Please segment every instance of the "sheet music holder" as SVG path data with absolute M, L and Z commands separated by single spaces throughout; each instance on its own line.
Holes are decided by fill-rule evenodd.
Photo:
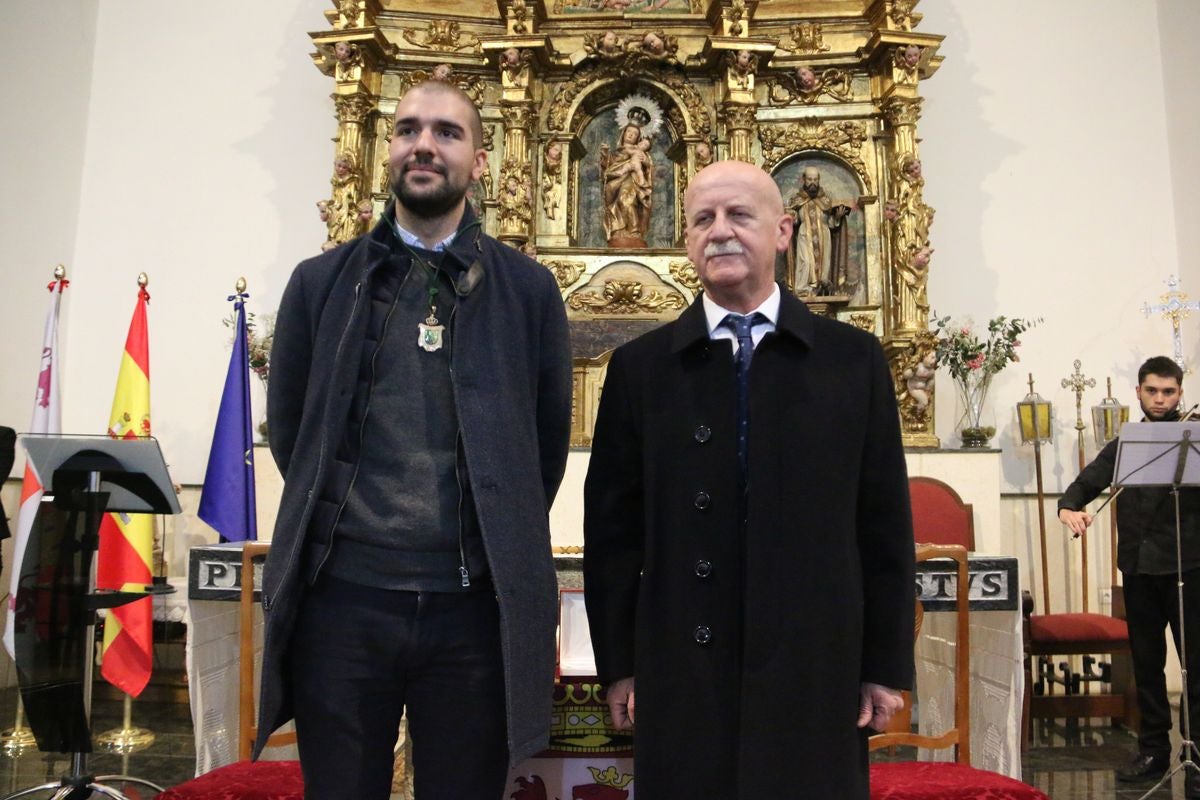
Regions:
M 1160 786 L 1168 785 L 1176 772 L 1184 771 L 1185 780 L 1189 779 L 1188 769 L 1200 772 L 1200 766 L 1193 759 L 1194 754 L 1199 756 L 1190 728 L 1188 690 L 1188 666 L 1186 656 L 1186 633 L 1183 585 L 1181 526 L 1179 507 L 1179 488 L 1200 486 L 1200 422 L 1145 422 L 1125 424 L 1121 430 L 1114 470 L 1113 485 L 1118 491 L 1126 487 L 1170 487 L 1175 509 L 1177 566 L 1176 575 L 1179 612 L 1179 657 L 1184 686 L 1181 698 L 1183 759 L 1142 797 L 1147 798 L 1153 795 Z
M 95 589 L 94 554 L 98 546 L 100 524 L 106 512 L 177 513 L 181 510 L 157 441 L 151 438 L 114 439 L 104 436 L 22 434 L 19 438 L 45 490 L 21 563 L 11 565 L 21 573 L 14 618 L 16 661 L 22 698 L 40 751 L 72 753 L 72 773 L 61 780 L 9 794 L 4 800 L 55 790 L 55 797 L 87 797 L 94 793 L 119 800 L 127 800 L 122 792 L 104 784 L 105 779 L 137 784 L 163 791 L 152 783 L 128 776 L 93 776 L 86 773 L 86 754 L 91 751 L 91 689 L 96 611 L 174 591 L 173 587 L 158 582 L 114 591 Z
M 1125 424 L 1121 430 L 1112 485 L 1116 487 L 1131 486 L 1200 486 L 1200 422 L 1172 423 L 1143 422 Z

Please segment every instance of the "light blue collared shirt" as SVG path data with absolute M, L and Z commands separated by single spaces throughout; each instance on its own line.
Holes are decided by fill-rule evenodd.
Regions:
M 774 284 L 772 293 L 760 306 L 748 313 L 758 312 L 767 319 L 755 324 L 752 329 L 752 338 L 755 348 L 766 334 L 775 330 L 778 320 L 781 296 L 778 284 Z M 730 340 L 736 349 L 736 335 L 734 331 L 720 323 L 732 312 L 720 306 L 705 292 L 702 298 L 710 339 L 715 340 Z
M 458 231 L 456 230 L 447 237 L 439 242 L 432 248 L 427 248 L 419 237 L 403 228 L 398 222 L 394 222 L 394 226 L 396 233 L 403 242 L 410 247 L 438 252 L 442 251 L 453 242 L 457 235 Z

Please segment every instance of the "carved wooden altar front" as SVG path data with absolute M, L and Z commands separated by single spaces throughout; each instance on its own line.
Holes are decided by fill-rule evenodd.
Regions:
M 920 84 L 938 69 L 940 36 L 915 32 L 917 0 L 466 0 L 450 3 L 409 0 L 333 0 L 327 29 L 313 34 L 315 64 L 333 80 L 337 125 L 330 196 L 316 203 L 331 247 L 363 232 L 388 200 L 387 147 L 391 116 L 405 88 L 429 78 L 454 83 L 476 102 L 483 117 L 488 168 L 469 194 L 489 233 L 538 259 L 557 279 L 571 324 L 576 370 L 574 444 L 587 445 L 609 349 L 675 316 L 695 298 L 700 284 L 683 246 L 683 197 L 690 177 L 717 159 L 737 159 L 760 165 L 772 175 L 797 223 L 795 240 L 777 264 L 777 277 L 815 310 L 881 336 L 891 364 L 906 445 L 935 446 L 927 277 L 932 255 L 928 234 L 934 211 L 925 204 L 916 130 L 921 108 Z

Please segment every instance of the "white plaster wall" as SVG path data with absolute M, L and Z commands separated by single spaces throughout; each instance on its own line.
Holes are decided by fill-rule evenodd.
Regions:
M 5 124 L 0 127 L 0 280 L 0 335 L 4 355 L 0 363 L 0 424 L 20 430 L 27 428 L 31 417 L 48 294 L 46 288 L 56 263 L 72 264 L 75 256 L 75 232 L 80 216 L 80 197 L 96 31 L 97 5 L 89 0 L 10 0 L 4 4 L 0 43 L 0 101 Z M 69 296 L 63 310 L 69 313 Z
M 1194 204 L 1176 205 L 1175 186 L 1182 180 L 1194 188 L 1198 177 L 1192 153 L 1176 162 L 1169 147 L 1168 120 L 1184 116 L 1172 129 L 1195 130 L 1194 84 L 1164 83 L 1163 64 L 1169 57 L 1159 38 L 1158 6 L 1170 10 L 1176 23 L 1190 22 L 1191 29 L 1174 30 L 1168 46 L 1184 52 L 1197 31 L 1194 2 L 1130 3 L 1113 0 L 1011 0 L 1000 6 L 968 0 L 925 0 L 918 9 L 926 16 L 919 30 L 945 34 L 943 67 L 922 89 L 927 98 L 919 128 L 928 202 L 938 210 L 930 238 L 936 249 L 929 282 L 930 304 L 939 315 L 972 316 L 979 325 L 995 315 L 1043 317 L 1045 322 L 1022 337 L 1021 361 L 996 377 L 991 393 L 1003 456 L 1003 489 L 1010 491 L 1034 491 L 1033 453 L 1016 442 L 1014 404 L 1025 395 L 1027 374 L 1033 372 L 1040 395 L 1054 402 L 1057 440 L 1044 457 L 1047 490 L 1062 490 L 1077 474 L 1074 393 L 1060 384 L 1080 358 L 1083 372 L 1098 382 L 1083 395 L 1084 413 L 1103 397 L 1105 377 L 1112 376 L 1115 396 L 1132 405 L 1137 366 L 1148 356 L 1172 351 L 1169 324 L 1141 313 L 1142 303 L 1157 302 L 1169 274 L 1181 275 L 1184 290 L 1200 299 L 1200 270 L 1192 252 L 1181 259 L 1176 240 L 1177 219 L 1188 228 Z M 936 432 L 951 446 L 955 402 L 948 373 L 940 373 Z M 1197 327 L 1200 316 L 1185 324 L 1187 360 L 1198 364 Z M 1095 445 L 1087 442 L 1086 458 L 1094 456 Z
M 251 311 L 273 311 L 294 263 L 317 252 L 324 237 L 313 203 L 327 193 L 335 127 L 329 81 L 310 64 L 308 31 L 325 28 L 324 0 L 219 0 L 198 4 L 116 0 L 100 3 L 19 3 L 23 17 L 13 25 L 7 8 L 0 58 L 10 61 L 4 91 L 5 108 L 32 108 L 35 125 L 23 131 L 7 125 L 4 135 L 21 137 L 3 150 L 25 179 L 3 191 L 21 191 L 20 202 L 6 202 L 3 242 L 30 240 L 5 266 L 0 332 L 10 356 L 0 388 L 0 419 L 20 429 L 27 425 L 45 304 L 43 287 L 55 260 L 66 261 L 72 282 L 62 324 L 64 431 L 102 433 L 108 421 L 119 361 L 135 302 L 137 273 L 148 272 L 153 426 L 178 483 L 201 482 L 229 353 L 226 299 L 238 275 L 248 278 Z M 66 42 L 48 33 L 62 22 L 79 29 Z

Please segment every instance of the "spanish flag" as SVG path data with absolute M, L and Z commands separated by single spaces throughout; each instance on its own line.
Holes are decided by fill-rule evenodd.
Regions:
M 138 696 L 149 681 L 152 665 L 152 600 L 148 597 L 110 610 L 105 622 L 102 655 L 101 676 L 131 696 Z M 151 435 L 147 309 L 149 298 L 143 279 L 139 279 L 139 293 L 120 366 L 108 433 L 113 438 L 137 438 Z M 152 582 L 153 515 L 110 513 L 102 520 L 97 565 L 97 587 L 104 589 L 140 588 Z

